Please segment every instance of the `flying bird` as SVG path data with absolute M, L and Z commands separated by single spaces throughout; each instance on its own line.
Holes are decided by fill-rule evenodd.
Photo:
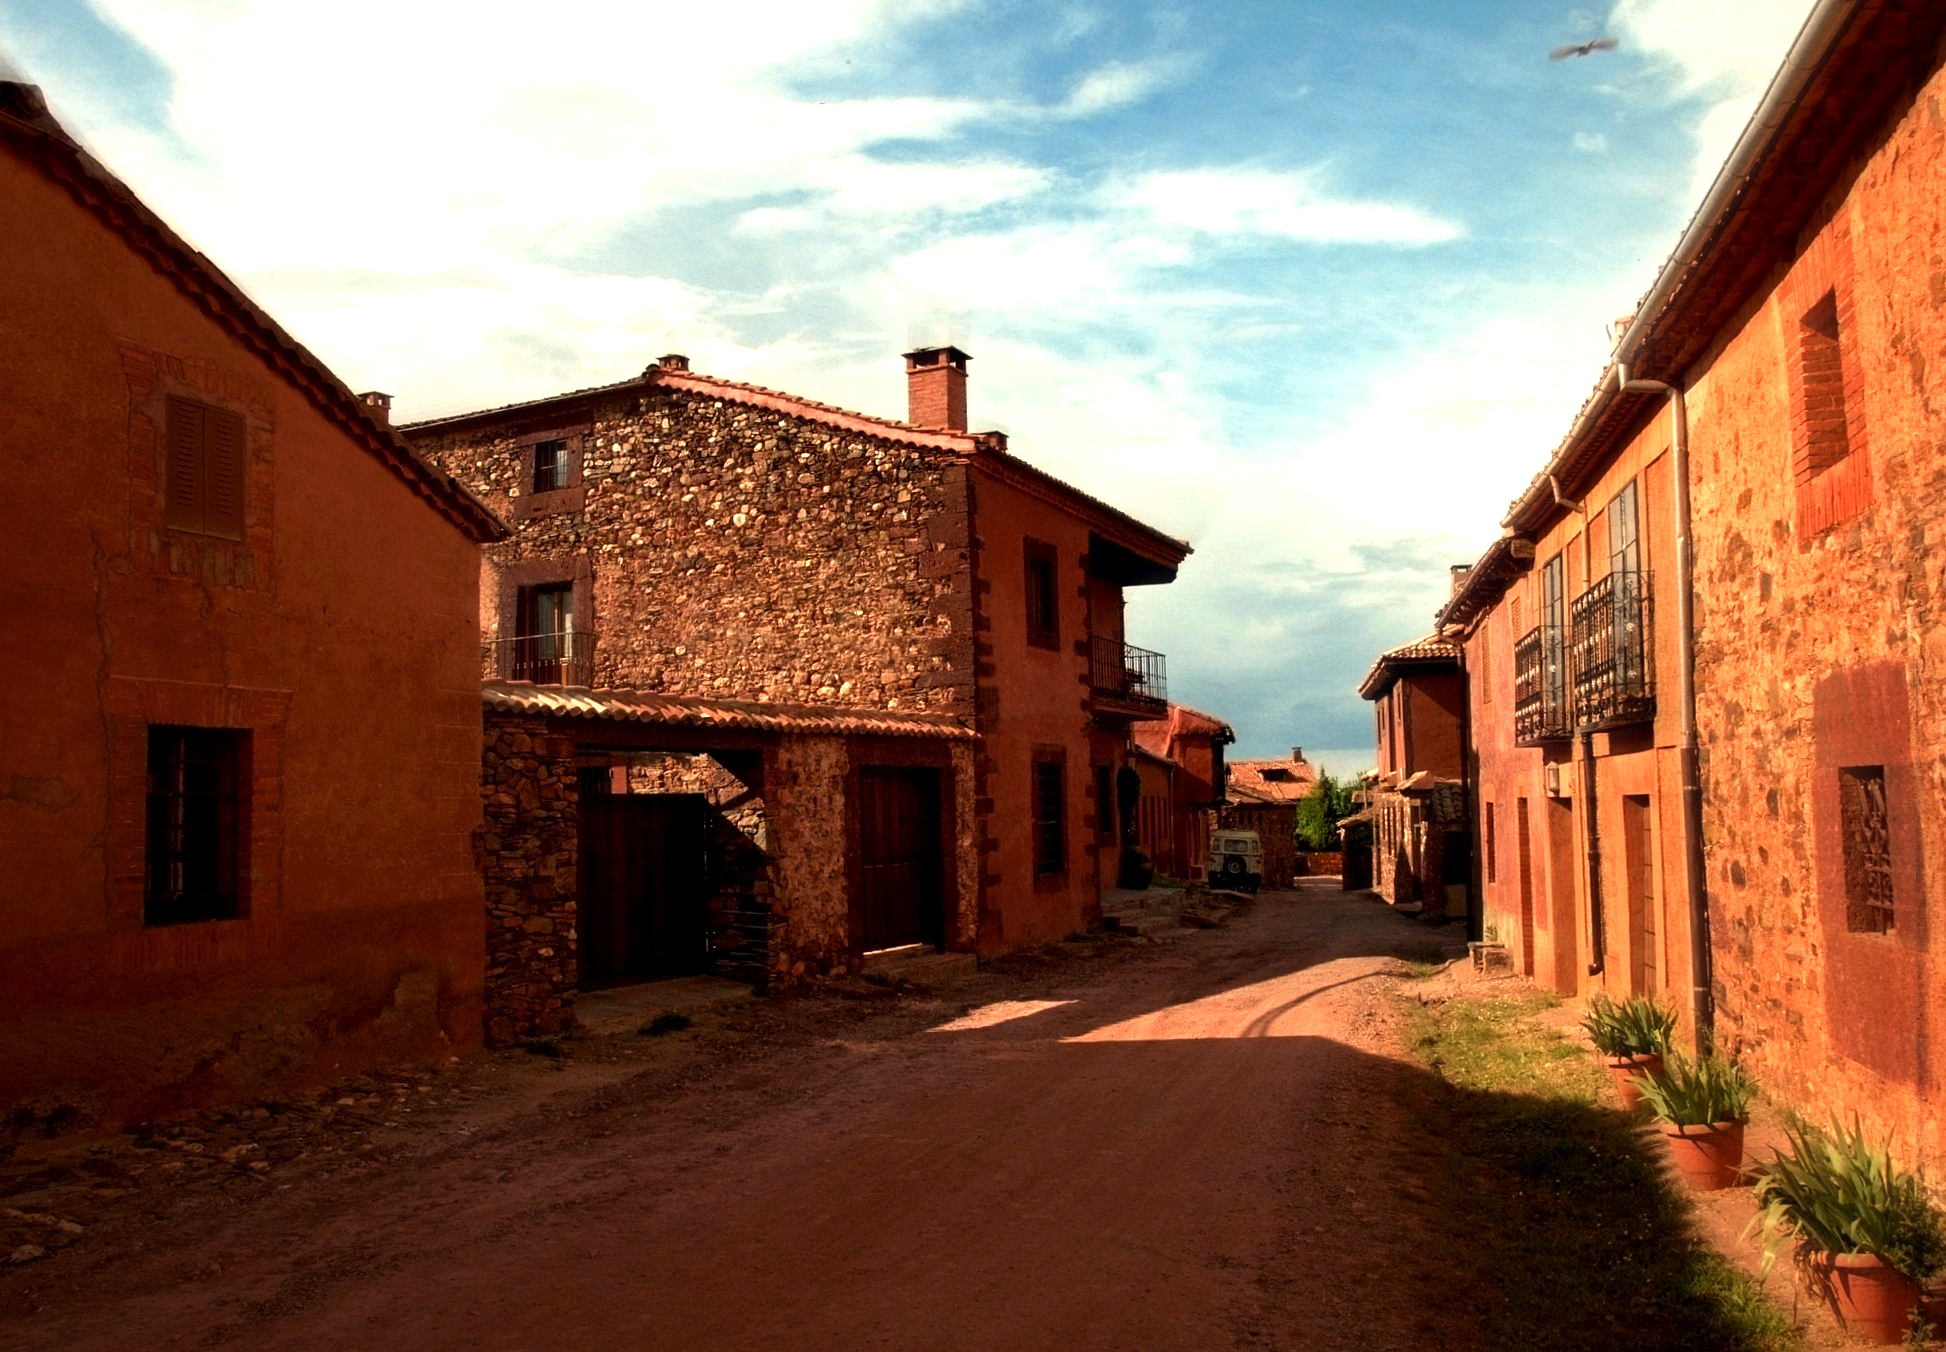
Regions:
M 1601 36 L 1584 43 L 1564 45 L 1553 50 L 1549 54 L 1550 60 L 1558 61 L 1574 57 L 1584 57 L 1594 52 L 1614 49 L 1618 44 L 1615 38 L 1608 36 Z

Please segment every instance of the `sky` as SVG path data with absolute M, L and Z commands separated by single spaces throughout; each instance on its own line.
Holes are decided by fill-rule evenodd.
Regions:
M 1229 721 L 1238 759 L 1305 753 L 1341 776 L 1372 764 L 1372 722 L 1355 688 L 1378 652 L 1425 634 L 1458 565 L 1491 543 L 1507 506 L 1557 446 L 1607 361 L 1607 327 L 1648 289 L 1809 10 L 1809 0 L 1632 0 L 1583 6 L 1523 0 L 927 0 L 445 2 L 434 0 L 0 0 L 0 63 L 40 85 L 65 126 L 353 388 L 391 391 L 405 422 L 625 379 L 664 353 L 685 353 L 696 370 L 890 418 L 905 417 L 903 350 L 949 342 L 970 353 L 970 425 L 1005 431 L 1019 456 L 1195 546 L 1175 584 L 1129 590 L 1128 641 L 1166 654 L 1170 697 Z M 1556 63 L 1549 50 L 1602 35 L 1616 47 Z

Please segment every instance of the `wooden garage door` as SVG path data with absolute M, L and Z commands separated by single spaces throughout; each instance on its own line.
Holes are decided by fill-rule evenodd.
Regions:
M 706 906 L 704 896 L 704 799 L 686 795 L 584 795 L 581 802 L 579 946 L 582 989 L 700 973 L 708 969 Z
M 943 931 L 939 884 L 940 809 L 937 771 L 873 766 L 860 771 L 861 945 L 867 951 L 915 943 L 941 943 Z

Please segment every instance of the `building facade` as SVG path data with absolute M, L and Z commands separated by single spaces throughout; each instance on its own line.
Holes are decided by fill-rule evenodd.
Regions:
M 1296 839 L 1297 805 L 1317 783 L 1316 771 L 1302 755 L 1302 747 L 1293 747 L 1289 760 L 1231 760 L 1227 762 L 1227 803 L 1221 817 L 1223 827 L 1256 831 L 1263 845 L 1263 886 L 1287 887 L 1298 874 Z
M 1433 634 L 1381 653 L 1359 686 L 1359 694 L 1374 706 L 1377 752 L 1370 802 L 1361 815 L 1371 824 L 1372 888 L 1391 905 L 1414 910 L 1428 919 L 1470 915 L 1468 873 L 1471 850 L 1466 827 L 1466 682 L 1457 645 Z
M 0 381 L 8 414 L 11 486 L 0 506 L 14 645 L 21 653 L 1 740 L 0 849 L 10 862 L 0 901 L 0 1111 L 120 1120 L 478 1046 L 482 1004 L 482 890 L 472 851 L 478 827 L 477 551 L 500 527 L 477 503 L 423 463 L 355 396 L 66 135 L 31 86 L 0 83 L 0 219 L 13 246 L 0 267 Z
M 1142 760 L 1145 786 L 1142 801 L 1139 843 L 1161 874 L 1192 881 L 1202 880 L 1207 870 L 1210 835 L 1226 802 L 1228 775 L 1225 749 L 1236 741 L 1232 728 L 1218 718 L 1187 706 L 1170 704 L 1165 717 L 1137 722 L 1132 735 Z M 1155 801 L 1156 792 L 1167 793 L 1167 801 Z
M 1123 588 L 1169 582 L 1189 548 L 1010 455 L 1003 435 L 965 430 L 966 354 L 944 347 L 906 354 L 910 423 L 875 418 L 691 371 L 685 358 L 665 357 L 638 377 L 612 386 L 418 424 L 407 430 L 417 447 L 513 522 L 514 538 L 487 551 L 480 607 L 484 673 L 494 679 L 669 696 L 944 716 L 978 735 L 967 801 L 944 857 L 977 859 L 970 946 L 989 952 L 1061 938 L 1098 920 L 1100 888 L 1113 883 L 1120 850 L 1102 809 L 1125 756 L 1129 723 L 1166 707 L 1163 658 L 1124 642 Z M 957 787 L 934 784 L 916 809 L 933 822 Z

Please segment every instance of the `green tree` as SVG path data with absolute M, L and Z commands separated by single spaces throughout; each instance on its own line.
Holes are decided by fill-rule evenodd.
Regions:
M 1352 813 L 1351 789 L 1348 784 L 1340 784 L 1328 771 L 1320 774 L 1312 789 L 1298 804 L 1295 818 L 1294 839 L 1298 848 L 1310 850 L 1334 850 L 1339 846 L 1336 823 Z

